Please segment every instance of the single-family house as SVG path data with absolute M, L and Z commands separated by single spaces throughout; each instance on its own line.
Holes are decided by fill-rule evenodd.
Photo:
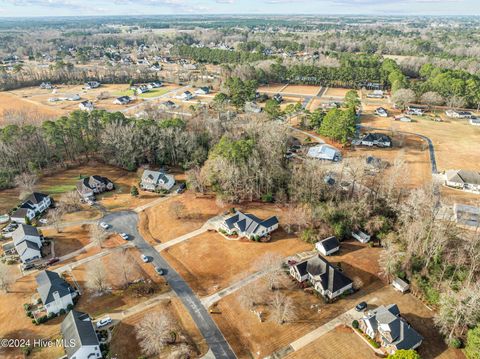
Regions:
M 172 110 L 178 108 L 178 105 L 173 102 L 174 101 L 168 100 L 159 105 L 160 108 L 166 110 Z
M 46 270 L 39 273 L 36 277 L 37 287 L 37 291 L 41 299 L 47 313 L 47 314 L 54 313 L 59 313 L 62 309 L 66 310 L 69 305 L 73 305 L 73 299 L 79 294 L 72 288 L 70 284 L 63 279 L 58 273 Z
M 101 85 L 100 82 L 96 81 L 89 81 L 84 84 L 85 89 L 90 90 L 88 89 L 93 89 L 97 88 Z
M 49 82 L 43 82 L 40 84 L 40 88 L 43 89 L 53 89 L 53 87 L 51 83 Z
M 445 112 L 447 116 L 452 118 L 467 119 L 472 117 L 472 113 L 468 111 L 446 110 L 448 111 Z
M 315 158 L 315 159 L 332 161 L 337 162 L 341 160 L 341 152 L 334 147 L 326 144 L 322 144 L 320 145 L 314 146 L 309 148 L 307 153 L 307 157 Z
M 353 281 L 351 280 L 320 255 L 317 255 L 307 260 L 290 265 L 290 274 L 299 282 L 309 281 L 314 287 L 314 289 L 327 299 L 331 300 L 336 298 L 345 292 L 353 289 Z
M 20 224 L 16 230 L 12 234 L 13 243 L 16 251 L 19 256 L 22 263 L 27 263 L 37 259 L 41 258 L 42 237 L 37 228 L 29 225 Z
M 279 227 L 278 217 L 273 216 L 265 220 L 263 220 L 251 214 L 246 214 L 237 210 L 235 214 L 227 218 L 221 223 L 220 228 L 228 234 L 231 235 L 236 233 L 239 237 L 246 237 L 250 239 L 263 237 L 268 235 Z
M 192 93 L 191 92 L 187 90 L 188 91 L 185 91 L 176 97 L 178 99 L 185 101 L 187 101 L 193 98 L 194 97 Z
M 360 140 L 360 144 L 366 146 L 370 146 L 370 147 L 374 146 L 381 147 L 390 147 L 392 146 L 392 142 L 391 138 L 387 135 L 379 133 L 368 133 Z
M 147 85 L 148 89 L 159 88 L 163 86 L 163 83 L 161 82 L 152 82 Z
M 63 338 L 63 345 L 68 359 L 87 359 L 102 358 L 101 350 L 96 332 L 91 319 L 88 314 L 79 311 L 71 310 L 61 324 L 61 331 Z
M 65 99 L 68 101 L 77 101 L 81 99 L 80 95 L 78 94 L 71 94 L 73 95 L 68 95 Z
M 92 101 L 88 100 L 81 102 L 79 105 L 80 110 L 84 111 L 88 111 L 89 112 L 93 110 L 94 109 L 94 105 Z
M 392 286 L 398 291 L 402 293 L 404 293 L 408 291 L 409 289 L 409 284 L 400 278 L 399 277 L 395 277 L 392 282 Z
M 174 176 L 165 173 L 161 171 L 144 170 L 141 180 L 140 187 L 145 190 L 152 191 L 161 189 L 169 191 L 175 184 Z
M 315 245 L 316 250 L 317 250 L 324 255 L 327 256 L 339 251 L 340 247 L 340 243 L 336 237 L 332 236 L 317 242 Z
M 30 221 L 37 215 L 42 213 L 47 210 L 51 203 L 51 199 L 48 195 L 36 192 L 34 192 L 24 200 L 24 201 L 20 206 L 11 216 L 11 220 L 18 223 L 26 223 L 27 219 Z
M 417 348 L 421 345 L 423 338 L 415 329 L 411 327 L 401 315 L 397 304 L 391 304 L 387 306 L 382 305 L 375 309 L 367 312 L 365 316 L 359 320 L 360 328 L 367 335 L 371 338 L 379 342 L 384 349 L 390 354 L 394 353 L 398 350 L 413 350 Z
M 448 170 L 445 174 L 445 185 L 451 187 L 461 189 L 466 191 L 480 193 L 480 172 L 475 171 L 463 170 Z
M 135 90 L 136 94 L 140 95 L 141 94 L 146 93 L 150 91 L 150 88 L 146 85 L 142 85 L 138 86 Z
M 454 216 L 456 223 L 474 228 L 478 228 L 480 225 L 480 208 L 474 206 L 462 204 L 455 203 L 453 207 Z
M 367 234 L 360 230 L 356 231 L 352 231 L 351 233 L 352 237 L 362 243 L 366 243 L 370 241 L 371 237 L 371 236 Z
M 128 96 L 122 96 L 117 98 L 112 102 L 115 104 L 121 105 L 125 105 L 131 102 L 133 100 Z
M 202 87 L 198 88 L 195 92 L 196 95 L 205 95 L 210 93 L 210 88 L 208 87 Z
M 114 185 L 112 181 L 111 181 L 106 177 L 95 175 L 86 177 L 77 182 L 76 187 L 78 192 L 82 198 L 91 198 L 98 194 L 102 193 L 106 191 L 110 191 L 114 189 Z
M 384 94 L 382 90 L 374 90 L 374 91 L 368 94 L 367 93 L 367 98 L 371 98 L 380 99 L 384 97 Z

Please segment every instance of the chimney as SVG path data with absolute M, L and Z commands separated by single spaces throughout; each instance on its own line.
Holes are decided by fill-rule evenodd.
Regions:
M 333 295 L 333 289 L 334 273 L 335 275 L 333 266 L 328 265 L 327 267 L 328 267 L 328 289 Z

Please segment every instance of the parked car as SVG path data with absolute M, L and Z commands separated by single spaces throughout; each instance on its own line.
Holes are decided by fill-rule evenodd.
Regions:
M 158 267 L 156 267 L 154 268 L 156 272 L 160 275 L 164 275 L 165 273 L 165 272 L 162 268 Z
M 108 229 L 109 228 L 109 224 L 105 223 L 107 222 L 102 222 L 98 225 L 104 229 Z
M 39 223 L 42 224 L 47 224 L 48 222 L 48 220 L 43 218 L 39 220 Z
M 181 194 L 179 193 L 183 193 L 186 189 L 186 185 L 185 183 L 181 183 L 176 191 L 176 193 Z
M 96 323 L 96 327 L 99 328 L 100 328 L 112 323 L 112 319 L 109 317 L 105 317 L 101 319 Z
M 141 256 L 142 261 L 145 263 L 149 262 L 149 257 L 143 254 Z
M 60 259 L 57 257 L 55 257 L 50 259 L 45 263 L 48 265 L 53 265 L 55 263 L 59 262 Z
M 355 310 L 359 312 L 364 311 L 367 307 L 367 303 L 363 301 L 356 305 Z
M 92 200 L 88 199 L 87 198 L 86 202 L 88 205 L 93 206 L 94 204 L 94 202 Z
M 27 263 L 22 265 L 22 270 L 29 270 L 35 268 L 35 264 L 31 263 Z
M 119 233 L 120 237 L 125 240 L 129 240 L 129 235 L 125 233 Z

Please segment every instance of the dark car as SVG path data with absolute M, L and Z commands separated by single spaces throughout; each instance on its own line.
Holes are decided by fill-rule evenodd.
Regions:
M 367 307 L 367 303 L 365 302 L 360 302 L 360 303 L 356 305 L 355 310 L 359 312 L 364 311 Z
M 180 194 L 181 193 L 183 193 L 186 189 L 186 185 L 185 183 L 181 183 L 176 191 L 176 192 Z
M 24 264 L 22 267 L 23 270 L 26 271 L 24 270 L 29 270 L 35 268 L 35 264 L 31 263 L 26 263 L 28 264 Z
M 47 264 L 48 265 L 52 265 L 58 262 L 59 262 L 60 259 L 57 257 L 55 257 L 50 259 L 46 262 Z

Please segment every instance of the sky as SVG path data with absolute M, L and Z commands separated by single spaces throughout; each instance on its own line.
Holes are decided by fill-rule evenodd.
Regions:
M 402 15 L 406 14 L 425 15 L 480 15 L 480 0 L 0 0 L 0 17 L 59 16 L 119 15 L 156 15 L 179 14 L 281 14 L 285 15 L 298 14 L 347 14 L 370 15 Z

